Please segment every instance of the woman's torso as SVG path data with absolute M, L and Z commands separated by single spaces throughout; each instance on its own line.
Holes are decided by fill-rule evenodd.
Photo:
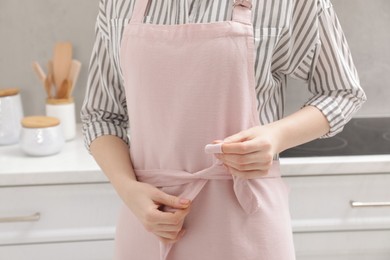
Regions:
M 253 1 L 252 15 L 252 19 L 254 34 L 255 54 L 255 72 L 256 94 L 258 101 L 259 118 L 261 123 L 264 124 L 274 121 L 282 117 L 284 105 L 284 96 L 286 85 L 286 76 L 282 73 L 276 71 L 285 65 L 287 56 L 283 57 L 281 54 L 287 50 L 283 48 L 283 43 L 287 38 L 282 36 L 288 34 L 292 11 L 294 7 L 292 1 L 288 0 L 275 0 L 273 1 Z M 152 0 L 144 21 L 145 23 L 160 24 L 208 23 L 219 21 L 226 21 L 231 19 L 233 1 L 217 0 L 212 1 L 204 0 L 174 0 L 170 1 Z M 105 15 L 105 20 L 97 23 L 101 31 L 106 33 L 107 38 L 111 41 L 111 47 L 112 55 L 115 60 L 116 69 L 120 71 L 119 60 L 119 51 L 124 29 L 130 20 L 135 0 L 107 0 L 101 2 L 100 8 L 105 10 L 100 13 Z M 280 56 L 276 61 L 275 56 Z

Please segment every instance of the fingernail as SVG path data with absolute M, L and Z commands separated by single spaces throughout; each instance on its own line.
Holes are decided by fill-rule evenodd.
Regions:
M 184 205 L 188 205 L 190 202 L 190 200 L 182 198 L 180 200 L 180 204 Z
M 204 151 L 208 154 L 222 153 L 222 143 L 217 143 L 219 144 L 207 144 L 204 149 L 206 150 Z

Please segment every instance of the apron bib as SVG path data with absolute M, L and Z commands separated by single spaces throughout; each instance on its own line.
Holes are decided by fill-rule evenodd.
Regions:
M 263 195 L 258 186 L 259 180 L 247 180 L 231 176 L 224 166 L 219 164 L 213 155 L 205 154 L 204 147 L 214 140 L 222 140 L 226 137 L 248 128 L 260 125 L 255 90 L 254 60 L 255 54 L 250 1 L 237 1 L 233 8 L 232 20 L 223 22 L 169 25 L 148 24 L 143 22 L 149 1 L 137 0 L 135 5 L 132 17 L 123 34 L 120 53 L 122 70 L 124 79 L 130 125 L 130 154 L 138 181 L 150 183 L 168 193 L 195 201 L 206 184 L 212 181 L 217 182 L 230 183 L 234 202 L 238 205 L 237 210 L 242 211 L 244 215 L 250 215 L 260 210 Z M 273 167 L 263 179 L 280 179 L 279 164 L 275 161 Z M 173 246 L 160 243 L 160 260 L 168 259 Z M 186 219 L 185 226 L 191 228 L 190 220 Z M 276 185 L 276 189 L 285 189 L 284 185 Z

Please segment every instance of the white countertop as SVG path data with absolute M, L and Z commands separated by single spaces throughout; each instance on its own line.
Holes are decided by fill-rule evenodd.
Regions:
M 315 176 L 322 175 L 359 174 L 382 173 L 390 173 L 390 155 L 366 155 L 362 156 L 343 156 L 321 157 L 280 158 L 282 173 L 283 176 L 289 177 L 314 175 Z
M 101 171 L 91 155 L 87 151 L 84 146 L 80 131 L 75 140 L 68 141 L 61 152 L 55 155 L 44 157 L 31 157 L 24 154 L 20 149 L 18 144 L 7 146 L 0 146 L 0 186 L 27 185 L 82 183 L 86 183 L 107 182 L 108 180 Z
M 90 154 L 86 150 L 83 144 L 82 138 L 79 132 L 75 140 L 67 142 L 63 150 L 59 154 L 46 157 L 31 157 L 27 156 L 20 150 L 19 145 L 4 146 L 0 146 L 0 186 L 38 185 L 53 184 L 90 183 L 106 182 L 108 181 L 104 174 L 102 173 Z M 372 156 L 348 156 L 297 158 L 280 158 L 283 177 L 330 175 L 337 174 L 390 173 L 390 155 L 376 155 Z

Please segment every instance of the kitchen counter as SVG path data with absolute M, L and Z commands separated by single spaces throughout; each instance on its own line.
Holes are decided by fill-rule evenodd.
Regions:
M 59 154 L 46 157 L 30 157 L 23 154 L 18 145 L 4 146 L 0 146 L 0 186 L 13 186 L 34 185 L 57 184 L 88 183 L 98 183 L 109 182 L 103 173 L 102 173 L 90 154 L 86 150 L 83 144 L 81 133 L 80 132 L 75 140 L 67 142 L 63 150 Z M 297 158 L 281 158 L 282 175 L 286 177 L 341 174 L 390 173 L 390 155 L 371 155 L 369 156 L 345 156 L 323 157 Z
M 84 146 L 81 134 L 79 131 L 75 139 L 66 143 L 62 151 L 58 154 L 45 157 L 31 157 L 24 154 L 20 149 L 18 144 L 7 146 L 0 146 L 0 186 L 38 185 L 53 184 L 88 183 L 94 183 L 109 182 L 101 171 L 91 155 L 87 151 Z
M 28 157 L 20 150 L 19 145 L 4 146 L 0 148 L 0 253 L 1 259 L 25 259 L 27 254 L 32 259 L 71 259 L 76 260 L 111 259 L 114 251 L 115 224 L 118 212 L 122 203 L 105 176 L 83 146 L 80 132 L 76 139 L 67 143 L 61 153 L 46 157 Z M 68 252 L 77 252 L 76 255 Z
M 67 143 L 61 153 L 46 157 L 29 157 L 23 154 L 18 145 L 0 147 L 0 197 L 8 199 L 1 203 L 0 213 L 3 218 L 17 217 L 40 218 L 32 221 L 16 223 L 12 222 L 0 226 L 0 254 L 9 259 L 16 259 L 19 252 L 36 256 L 40 259 L 52 259 L 59 255 L 65 255 L 69 252 L 78 251 L 78 259 L 110 259 L 114 246 L 115 223 L 121 202 L 114 190 L 91 156 L 84 147 L 81 132 L 77 138 Z M 367 156 L 301 157 L 280 158 L 282 174 L 290 190 L 289 201 L 297 259 L 302 260 L 342 259 L 351 258 L 358 260 L 373 259 L 383 260 L 389 259 L 390 251 L 388 246 L 390 239 L 390 207 L 353 208 L 350 201 L 386 203 L 390 200 L 388 189 L 390 182 L 390 155 L 372 155 Z M 365 256 L 361 252 L 362 247 L 365 251 Z
M 280 158 L 282 173 L 282 175 L 286 177 L 305 176 L 312 176 L 350 174 L 361 174 L 390 173 L 390 155 L 366 155 L 364 156 L 340 156 L 318 157 L 306 157 L 284 158 Z

